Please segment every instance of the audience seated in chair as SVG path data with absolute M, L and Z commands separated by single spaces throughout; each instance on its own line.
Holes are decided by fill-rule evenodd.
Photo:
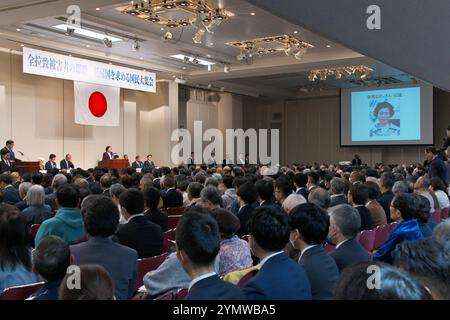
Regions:
M 374 226 L 371 214 L 368 208 L 365 206 L 367 202 L 368 198 L 368 189 L 365 185 L 361 184 L 362 183 L 353 185 L 349 191 L 348 196 L 349 203 L 357 210 L 360 216 L 361 220 L 361 230 L 373 230 Z
M 20 202 L 21 199 L 20 199 L 18 190 L 12 185 L 13 181 L 10 173 L 3 173 L 1 174 L 0 175 L 0 193 L 2 194 L 3 198 L 3 202 L 11 204 L 15 204 L 19 202 Z
M 35 239 L 35 245 L 38 246 L 40 241 L 47 235 L 54 235 L 58 236 L 70 244 L 70 243 L 78 241 L 83 238 L 84 234 L 83 222 L 82 221 L 80 209 L 78 208 L 79 202 L 79 191 L 72 185 L 68 184 L 64 184 L 59 187 L 56 193 L 56 200 L 59 208 L 55 216 L 44 221 L 41 225 Z
M 375 261 L 367 261 L 346 268 L 340 275 L 338 280 L 334 297 L 335 300 L 431 300 L 432 298 L 426 289 L 416 280 L 405 272 L 395 268 L 387 264 Z
M 15 204 L 21 212 L 22 211 L 28 207 L 26 199 L 28 190 L 31 188 L 32 184 L 29 182 L 23 182 L 19 184 L 18 188 L 20 201 L 19 202 Z
M 108 273 L 106 269 L 99 265 L 91 264 L 85 264 L 80 266 L 80 288 L 70 288 L 66 285 L 71 281 L 69 278 L 71 274 L 67 274 L 61 283 L 59 290 L 59 300 L 115 300 L 113 280 Z
M 335 261 L 340 272 L 347 267 L 360 262 L 369 261 L 370 259 L 368 252 L 360 245 L 356 239 L 357 234 L 359 233 L 361 221 L 360 217 L 356 209 L 347 204 L 343 204 L 332 207 L 329 213 L 330 217 L 330 224 L 328 236 L 329 241 L 337 247 L 330 255 Z
M 289 231 L 288 218 L 286 214 L 280 213 L 269 207 L 259 207 L 254 213 L 250 219 L 248 224 L 249 238 L 249 245 L 252 252 L 255 255 L 261 260 L 259 272 L 250 280 L 244 288 L 244 292 L 248 300 L 311 300 L 311 287 L 305 270 L 298 264 L 287 256 L 283 251 L 283 249 L 289 240 Z
M 12 205 L 2 203 L 0 206 L 0 294 L 5 288 L 16 286 L 30 284 L 40 282 L 39 277 L 32 273 L 31 268 L 31 249 L 28 244 L 27 232 L 25 225 L 25 219 L 18 209 Z
M 158 206 L 161 198 L 159 190 L 153 187 L 149 187 L 145 189 L 144 188 L 143 193 L 145 201 L 145 209 L 144 214 L 147 219 L 152 222 L 160 226 L 163 232 L 167 231 L 168 225 L 168 217 L 167 213 L 159 209 Z
M 365 206 L 369 209 L 372 219 L 374 228 L 378 226 L 387 225 L 387 219 L 383 208 L 377 200 L 380 195 L 380 190 L 378 184 L 372 181 L 366 181 L 363 185 L 367 187 L 368 195 L 368 200 Z
M 250 250 L 246 241 L 241 239 L 235 234 L 240 229 L 240 223 L 238 218 L 228 210 L 220 208 L 216 208 L 212 212 L 213 217 L 215 218 L 218 224 L 221 239 L 220 243 L 219 260 L 219 276 L 223 277 L 225 275 L 231 272 L 245 269 L 251 267 L 253 263 Z
M 406 240 L 419 240 L 423 239 L 423 235 L 416 220 L 413 218 L 413 214 L 416 210 L 416 202 L 411 194 L 402 194 L 401 195 L 395 196 L 391 205 L 391 219 L 399 223 L 397 227 L 393 230 L 384 244 L 379 249 L 376 253 L 373 259 L 379 261 L 390 263 L 392 263 L 392 252 L 398 244 Z
M 119 200 L 121 208 L 121 214 L 127 223 L 121 224 L 117 230 L 116 235 L 120 242 L 122 244 L 136 250 L 139 258 L 145 258 L 155 256 L 162 254 L 163 240 L 163 234 L 160 226 L 152 222 L 144 216 L 144 195 L 137 189 L 132 189 L 127 190 L 121 194 Z
M 191 279 L 189 286 L 189 292 L 185 300 L 243 300 L 244 298 L 241 289 L 234 285 L 224 281 L 219 278 L 214 269 L 214 262 L 219 251 L 220 247 L 220 240 L 219 229 L 217 223 L 209 214 L 199 211 L 194 207 L 182 216 L 176 230 L 177 256 L 180 261 L 183 268 Z
M 114 296 L 118 299 L 124 300 L 132 297 L 134 291 L 136 280 L 138 254 L 135 250 L 115 242 L 111 239 L 119 224 L 119 211 L 110 198 L 98 195 L 92 195 L 85 198 L 81 206 L 84 225 L 86 232 L 87 241 L 70 247 L 76 265 L 91 264 L 97 264 L 105 268 L 113 280 L 114 288 Z
M 430 293 L 434 300 L 450 300 L 450 251 L 432 238 L 427 239 L 415 241 L 405 241 L 397 246 L 393 253 L 394 259 L 394 265 L 401 270 L 407 272 L 422 284 Z
M 290 241 L 297 250 L 302 250 L 298 262 L 305 270 L 309 280 L 311 288 L 312 298 L 315 300 L 332 299 L 335 286 L 339 272 L 335 262 L 324 250 L 323 244 L 326 240 L 329 229 L 329 221 L 327 213 L 318 206 L 312 203 L 308 203 L 300 205 L 293 209 L 289 215 L 289 223 L 291 230 L 290 237 Z M 317 192 L 319 188 L 312 191 Z
M 26 201 L 28 205 L 22 212 L 26 219 L 27 230 L 34 224 L 42 224 L 46 220 L 53 216 L 50 205 L 45 205 L 45 195 L 44 188 L 39 185 L 34 185 L 28 190 L 27 194 Z
M 56 236 L 48 236 L 44 238 L 33 252 L 33 272 L 41 277 L 45 283 L 43 287 L 29 297 L 30 300 L 58 300 L 58 290 L 61 284 L 62 280 L 65 276 L 68 268 L 71 264 L 73 259 L 72 259 L 69 245 L 62 239 Z

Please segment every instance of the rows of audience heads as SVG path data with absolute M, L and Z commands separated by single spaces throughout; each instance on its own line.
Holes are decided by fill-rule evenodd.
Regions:
M 176 226 L 171 253 L 188 281 L 211 271 L 228 281 L 227 276 L 243 270 L 263 267 L 259 264 L 271 255 L 282 252 L 294 263 L 299 275 L 305 274 L 304 295 L 282 296 L 271 298 L 292 299 L 397 300 L 450 299 L 450 220 L 436 224 L 432 213 L 449 207 L 447 183 L 438 177 L 430 178 L 426 168 L 419 164 L 407 166 L 378 164 L 373 167 L 317 164 L 311 165 L 297 165 L 282 167 L 276 172 L 257 165 L 211 167 L 207 166 L 144 168 L 139 172 L 134 169 L 73 169 L 68 172 L 59 172 L 56 168 L 47 173 L 0 174 L 0 292 L 7 287 L 41 281 L 58 285 L 54 298 L 92 300 L 130 299 L 136 292 L 135 283 L 137 260 L 163 254 L 163 233 L 168 231 L 168 207 L 186 207 Z M 399 239 L 393 235 L 375 252 L 362 252 L 359 259 L 351 263 L 344 258 L 325 253 L 324 246 L 337 246 L 336 252 L 347 243 L 357 244 L 361 232 L 391 223 L 397 224 L 396 233 L 409 222 L 408 227 L 420 229 L 420 236 Z M 129 281 L 133 283 L 120 293 L 118 276 L 99 260 L 90 260 L 83 256 L 83 245 L 92 241 L 99 243 L 103 239 L 125 248 L 122 254 L 132 260 Z M 249 287 L 225 287 L 230 293 L 229 298 L 263 298 L 263 292 L 256 296 L 250 279 Z M 309 258 L 316 247 L 320 249 L 321 265 L 314 271 Z M 69 287 L 73 266 L 81 276 L 81 285 L 74 290 Z M 145 229 L 149 238 L 138 245 L 134 239 Z M 36 237 L 32 237 L 31 225 L 41 224 Z M 152 270 L 143 280 L 148 291 L 146 277 L 150 280 L 157 275 Z M 26 283 L 8 282 L 15 274 Z M 321 278 L 326 271 L 328 275 L 325 280 Z M 131 230 L 131 220 L 136 226 Z

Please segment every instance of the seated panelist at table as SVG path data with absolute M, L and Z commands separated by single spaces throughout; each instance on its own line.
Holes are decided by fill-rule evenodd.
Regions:
M 45 170 L 50 171 L 56 168 L 57 168 L 56 157 L 56 155 L 54 154 L 50 154 L 49 157 L 49 161 L 46 162 L 45 166 Z
M 113 154 L 111 146 L 107 146 L 105 149 L 105 152 L 103 154 L 102 160 L 110 160 L 114 159 L 114 154 Z
M 71 154 L 67 154 L 65 157 L 65 159 L 62 159 L 60 162 L 60 169 L 64 169 L 68 170 L 70 169 L 74 169 L 74 165 L 72 161 L 71 162 L 72 158 Z

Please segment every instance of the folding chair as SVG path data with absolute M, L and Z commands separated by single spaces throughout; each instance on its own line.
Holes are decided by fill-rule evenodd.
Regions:
M 44 284 L 44 282 L 39 282 L 39 283 L 10 287 L 5 289 L 0 295 L 0 300 L 25 300 L 32 294 L 39 290 Z
M 155 270 L 163 263 L 169 254 L 167 253 L 162 253 L 164 254 L 158 256 L 147 258 L 142 259 L 138 259 L 137 268 L 137 273 L 136 284 L 135 288 L 136 290 L 140 288 L 143 284 L 143 279 L 146 273 L 150 271 Z

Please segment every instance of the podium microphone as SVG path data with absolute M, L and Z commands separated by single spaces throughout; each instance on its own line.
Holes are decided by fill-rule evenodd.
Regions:
M 23 156 L 24 156 L 24 153 L 18 150 L 19 153 Z

